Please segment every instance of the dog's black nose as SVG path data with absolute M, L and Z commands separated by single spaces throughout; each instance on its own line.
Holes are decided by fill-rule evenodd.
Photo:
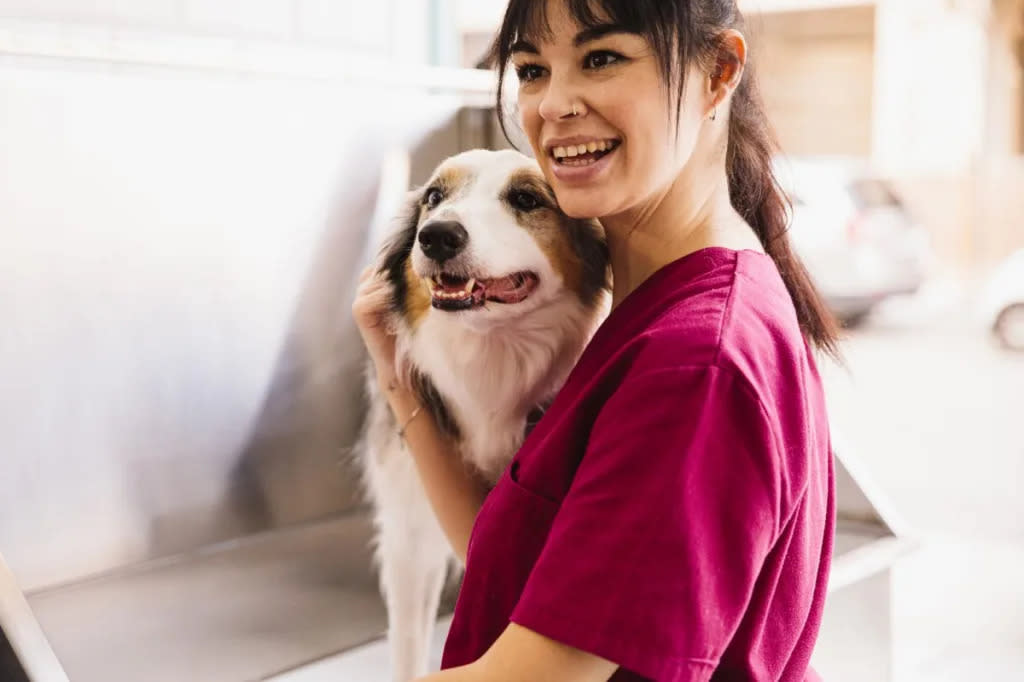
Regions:
M 419 233 L 418 239 L 423 252 L 429 259 L 442 263 L 455 257 L 463 250 L 468 242 L 468 234 L 460 223 L 453 221 L 437 221 L 424 226 Z

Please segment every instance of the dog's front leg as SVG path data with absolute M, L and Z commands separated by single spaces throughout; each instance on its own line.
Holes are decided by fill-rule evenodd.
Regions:
M 393 522 L 382 527 L 380 541 L 381 581 L 388 612 L 388 635 L 393 682 L 407 682 L 428 672 L 431 639 L 433 634 L 450 554 L 445 537 L 434 519 L 424 496 L 422 516 L 413 520 L 412 515 L 404 519 L 410 523 Z

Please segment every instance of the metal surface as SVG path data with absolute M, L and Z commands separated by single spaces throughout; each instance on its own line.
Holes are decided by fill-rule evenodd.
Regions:
M 358 272 L 367 251 L 381 160 L 395 147 L 412 149 L 412 180 L 425 175 L 440 159 L 484 138 L 460 117 L 461 97 L 422 92 L 410 112 L 407 93 L 209 73 L 155 71 L 122 65 L 0 58 L 0 318 L 0 442 L 5 462 L 0 484 L 0 549 L 25 590 L 36 591 L 143 561 L 250 534 L 346 513 L 361 502 L 347 455 L 362 422 L 361 347 L 348 313 Z
M 369 566 L 369 524 L 359 516 L 275 531 L 124 569 L 98 578 L 35 594 L 28 600 L 71 680 L 78 682 L 144 681 L 149 682 L 219 682 L 261 679 L 366 642 L 385 631 L 385 611 Z M 40 676 L 33 678 L 45 682 L 55 678 Z

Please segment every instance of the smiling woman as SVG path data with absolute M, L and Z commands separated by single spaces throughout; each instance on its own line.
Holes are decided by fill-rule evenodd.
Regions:
M 809 663 L 821 620 L 835 528 L 834 482 L 828 419 L 814 351 L 836 352 L 836 328 L 786 239 L 787 204 L 771 170 L 774 148 L 748 60 L 740 13 L 733 0 L 511 0 L 492 52 L 500 75 L 514 64 L 519 121 L 557 205 L 570 219 L 601 222 L 612 269 L 612 308 L 541 420 L 536 424 L 478 511 L 453 513 L 458 496 L 434 495 L 434 509 L 451 527 L 465 529 L 466 571 L 439 673 L 428 680 L 616 680 L 764 680 L 798 682 L 816 678 Z M 437 451 L 427 421 L 410 428 L 410 449 L 428 488 L 444 489 L 430 453 Z M 430 265 L 412 258 L 419 274 L 475 276 L 468 266 Z M 546 210 L 519 203 L 517 218 L 527 230 Z M 416 401 L 392 397 L 395 412 L 411 409 Z M 444 220 L 444 200 L 434 206 L 430 220 Z M 364 326 L 368 344 L 383 343 Z

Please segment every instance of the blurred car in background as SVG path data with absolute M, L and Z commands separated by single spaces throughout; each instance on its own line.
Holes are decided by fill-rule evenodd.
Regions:
M 874 307 L 888 297 L 915 293 L 924 282 L 931 259 L 930 241 L 925 230 L 914 221 L 889 181 L 873 173 L 863 161 L 829 158 L 778 158 L 775 163 L 777 176 L 792 202 L 791 240 L 830 309 L 845 326 L 853 326 L 867 317 Z
M 1024 352 L 1024 248 L 1010 255 L 995 271 L 984 290 L 982 305 L 983 314 L 998 341 L 1007 349 Z

